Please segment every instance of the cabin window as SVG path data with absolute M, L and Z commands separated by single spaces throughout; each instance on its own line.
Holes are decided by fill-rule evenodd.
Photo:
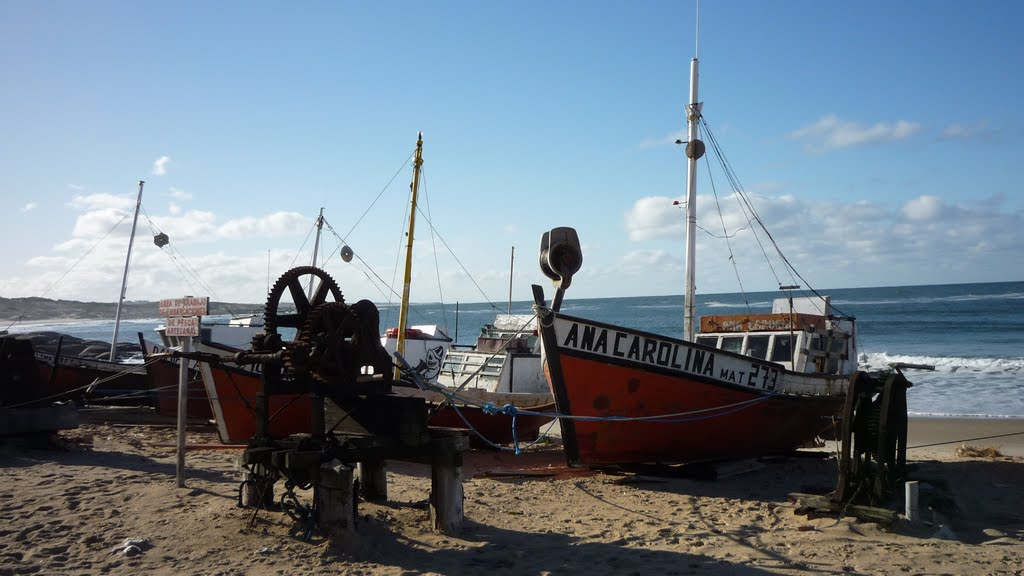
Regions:
M 810 345 L 811 350 L 823 352 L 824 350 L 824 338 L 819 334 L 811 334 Z
M 727 337 L 722 337 L 721 349 L 730 352 L 741 353 L 742 350 L 743 336 L 729 336 Z
M 747 355 L 756 358 L 765 359 L 768 351 L 770 335 L 759 335 L 757 336 L 747 336 Z
M 771 360 L 778 362 L 787 362 L 793 360 L 793 341 L 796 337 L 790 333 L 785 335 L 776 335 L 773 342 Z
M 713 347 L 711 348 L 717 347 L 718 340 L 718 336 L 697 336 L 697 343 L 706 346 Z
M 840 354 L 845 353 L 846 349 L 846 339 L 841 337 L 835 337 L 831 343 L 831 352 L 834 354 Z

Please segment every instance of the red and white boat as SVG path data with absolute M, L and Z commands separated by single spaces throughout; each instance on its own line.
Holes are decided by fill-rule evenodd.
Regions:
M 783 298 L 774 302 L 772 313 L 704 317 L 700 322 L 700 335 L 694 330 L 696 209 L 696 166 L 705 149 L 698 132 L 702 106 L 697 99 L 698 60 L 692 59 L 690 102 L 687 108 L 689 136 L 685 152 L 688 158 L 686 287 L 683 338 L 670 337 L 563 314 L 560 309 L 565 290 L 584 259 L 577 234 L 572 228 L 557 228 L 542 235 L 540 257 L 542 271 L 555 282 L 556 294 L 548 304 L 540 287 L 534 286 L 535 309 L 538 314 L 545 372 L 561 418 L 562 435 L 569 465 L 604 465 L 630 463 L 702 461 L 732 459 L 787 452 L 804 445 L 832 426 L 842 410 L 850 376 L 857 370 L 856 335 L 853 319 L 833 315 L 828 298 L 815 293 L 809 298 Z

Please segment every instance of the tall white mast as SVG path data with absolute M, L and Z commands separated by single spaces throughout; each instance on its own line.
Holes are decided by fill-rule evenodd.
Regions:
M 132 249 L 137 220 L 140 209 L 144 183 L 145 182 L 140 180 L 138 193 L 127 253 L 119 299 L 116 309 L 114 329 L 112 339 L 110 355 L 110 362 L 116 361 L 117 342 L 119 329 L 119 325 L 123 303 L 126 293 L 126 286 Z
M 695 340 L 695 291 L 696 193 L 697 162 L 704 153 L 704 145 L 699 139 L 699 121 L 702 105 L 698 100 L 698 72 L 699 64 L 695 48 L 695 57 L 691 60 L 690 73 L 690 95 L 687 113 L 688 136 L 686 145 L 687 169 L 686 234 L 685 282 L 684 311 L 684 340 L 691 341 Z
M 316 222 L 316 234 L 313 251 L 312 262 L 311 264 L 314 268 L 318 266 L 317 257 L 318 259 L 318 250 L 323 224 L 323 207 L 321 207 L 318 218 Z M 313 291 L 313 277 L 311 276 L 307 289 L 307 295 L 311 300 Z
M 686 242 L 684 318 L 684 340 L 693 341 L 695 334 L 695 254 L 696 232 L 696 184 L 697 164 L 700 154 L 695 153 L 699 147 L 703 153 L 703 147 L 698 138 L 698 122 L 701 106 L 698 100 L 698 60 L 695 56 L 691 61 L 690 92 L 690 103 L 687 107 L 688 133 L 688 140 L 686 148 L 687 160 Z

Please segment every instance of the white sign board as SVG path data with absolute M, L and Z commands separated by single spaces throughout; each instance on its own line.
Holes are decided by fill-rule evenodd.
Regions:
M 202 316 L 208 314 L 209 301 L 209 297 L 193 297 L 189 296 L 183 298 L 161 299 L 159 303 L 159 314 L 166 317 L 185 316 Z
M 192 337 L 199 336 L 200 332 L 200 318 L 196 316 L 188 317 L 168 317 L 166 323 L 166 335 L 173 337 Z

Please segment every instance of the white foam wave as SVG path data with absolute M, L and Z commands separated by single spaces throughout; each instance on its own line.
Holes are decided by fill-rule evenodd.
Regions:
M 925 304 L 943 302 L 965 302 L 995 300 L 1017 300 L 1024 299 L 1024 293 L 1012 292 L 1000 294 L 969 294 L 915 298 L 907 297 L 873 300 L 853 300 L 837 299 L 833 301 L 833 305 L 892 305 Z
M 885 368 L 894 363 L 921 364 L 934 366 L 938 371 L 949 372 L 956 372 L 960 370 L 975 372 L 1024 373 L 1024 357 L 1008 358 L 987 358 L 941 357 L 892 354 L 884 353 L 864 353 L 859 360 L 863 370 L 880 369 Z
M 772 301 L 762 301 L 746 303 L 747 302 L 731 302 L 709 301 L 700 304 L 700 306 L 710 308 L 742 308 L 761 309 L 766 308 L 770 309 L 772 305 Z

